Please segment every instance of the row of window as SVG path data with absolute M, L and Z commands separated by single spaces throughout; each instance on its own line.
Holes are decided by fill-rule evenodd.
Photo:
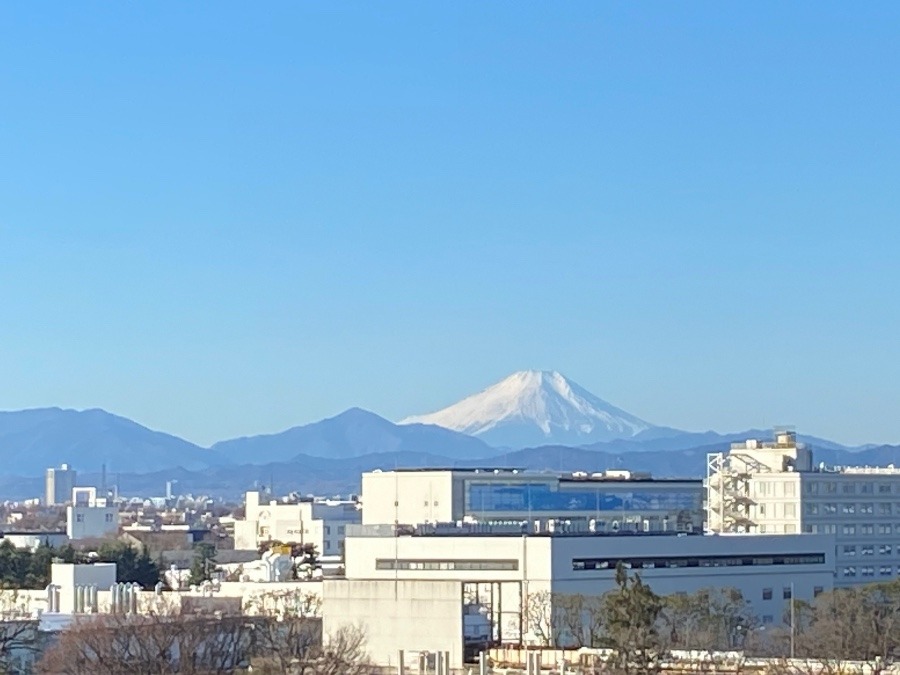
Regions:
M 893 525 L 889 523 L 877 524 L 868 523 L 864 524 L 844 524 L 839 527 L 835 524 L 824 523 L 826 524 L 807 524 L 804 529 L 808 533 L 831 534 L 841 534 L 845 536 L 858 536 L 856 535 L 869 536 L 874 535 L 889 536 L 893 533 L 900 535 L 900 522 Z
M 633 558 L 573 558 L 572 565 L 573 571 L 615 569 L 619 563 L 628 569 L 678 568 L 707 567 L 763 566 L 780 565 L 825 564 L 825 554 L 791 554 L 789 555 L 759 555 L 742 557 L 722 555 L 687 557 L 669 556 L 660 556 Z
M 519 564 L 517 560 L 468 560 L 462 559 L 440 560 L 388 559 L 376 559 L 375 566 L 377 570 L 440 570 L 445 571 L 452 570 L 461 571 L 481 570 L 500 571 L 513 571 L 518 570 Z
M 872 577 L 876 576 L 876 569 L 879 576 L 892 576 L 894 573 L 894 567 L 890 565 L 883 565 L 876 568 L 876 566 L 862 566 L 857 568 L 856 566 L 846 566 L 842 568 L 842 577 L 849 578 L 857 577 L 857 571 L 859 571 L 859 576 L 866 577 Z M 897 567 L 897 573 L 900 574 L 900 567 Z
M 804 509 L 806 515 L 835 515 L 839 513 L 844 515 L 865 514 L 875 514 L 889 516 L 895 513 L 900 515 L 900 502 L 881 502 L 877 504 L 869 502 L 863 503 L 824 503 L 806 502 Z M 785 509 L 793 505 L 785 505 Z
M 837 481 L 822 481 L 818 482 L 806 482 L 804 491 L 808 494 L 855 494 L 878 494 L 882 495 L 896 493 L 900 493 L 900 485 L 897 481 L 880 483 L 868 482 L 845 482 L 839 487 Z
M 859 554 L 863 556 L 872 556 L 876 554 L 876 545 L 862 545 L 858 547 L 855 545 L 846 545 L 841 548 L 844 556 L 855 556 L 858 548 Z M 893 546 L 890 544 L 882 544 L 877 546 L 878 555 L 884 555 L 889 556 L 893 554 Z M 900 552 L 900 547 L 898 547 L 898 552 Z

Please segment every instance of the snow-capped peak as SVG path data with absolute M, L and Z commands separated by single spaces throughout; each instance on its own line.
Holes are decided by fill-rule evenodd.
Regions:
M 479 437 L 495 445 L 518 447 L 551 443 L 580 444 L 616 438 L 630 437 L 652 426 L 646 422 L 604 401 L 555 371 L 526 370 L 517 372 L 477 394 L 468 397 L 446 408 L 429 414 L 409 417 L 399 423 L 404 424 L 416 423 L 433 424 Z

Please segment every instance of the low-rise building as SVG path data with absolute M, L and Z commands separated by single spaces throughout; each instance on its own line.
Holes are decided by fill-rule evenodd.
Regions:
M 255 549 L 267 542 L 278 541 L 283 543 L 314 544 L 320 556 L 327 557 L 341 556 L 347 526 L 360 523 L 361 515 L 357 501 L 333 500 L 317 498 L 292 498 L 285 501 L 272 500 L 262 501 L 260 491 L 246 492 L 244 519 L 234 521 L 234 534 L 235 548 L 244 550 Z
M 109 504 L 106 498 L 97 497 L 95 487 L 79 487 L 72 490 L 72 504 L 67 507 L 67 535 L 71 540 L 96 538 L 100 538 L 117 534 L 119 526 L 117 506 Z
M 396 665 L 399 652 L 416 649 L 450 654 L 450 667 L 460 668 L 466 658 L 487 647 L 503 644 L 539 644 L 532 613 L 536 602 L 546 604 L 540 610 L 550 623 L 561 620 L 553 605 L 563 596 L 599 596 L 614 588 L 617 565 L 637 574 L 659 595 L 691 592 L 710 587 L 732 587 L 739 590 L 763 624 L 781 623 L 788 601 L 793 597 L 809 600 L 834 587 L 834 539 L 828 535 L 757 536 L 650 533 L 624 534 L 550 531 L 544 527 L 539 534 L 510 527 L 478 525 L 425 527 L 355 526 L 346 541 L 346 579 L 323 581 L 325 634 L 344 624 L 361 624 L 368 635 L 368 650 L 379 665 Z

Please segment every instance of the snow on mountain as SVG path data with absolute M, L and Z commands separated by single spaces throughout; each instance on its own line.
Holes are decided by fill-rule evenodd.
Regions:
M 519 371 L 480 392 L 437 412 L 405 418 L 399 424 L 431 424 L 475 436 L 492 445 L 502 447 L 524 447 L 548 444 L 562 444 L 575 445 L 631 437 L 652 427 L 652 425 L 604 401 L 556 371 Z

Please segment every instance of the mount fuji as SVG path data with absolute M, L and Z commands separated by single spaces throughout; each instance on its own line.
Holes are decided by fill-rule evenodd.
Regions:
M 633 437 L 656 428 L 649 423 L 606 402 L 556 371 L 527 370 L 514 373 L 503 380 L 442 410 L 401 420 L 399 424 L 431 424 L 474 436 L 491 445 L 499 447 L 520 448 L 544 445 L 579 445 Z

